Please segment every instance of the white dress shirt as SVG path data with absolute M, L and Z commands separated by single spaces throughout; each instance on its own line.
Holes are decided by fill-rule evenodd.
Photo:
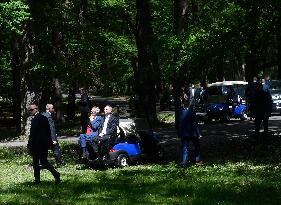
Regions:
M 110 115 L 107 115 L 105 118 L 105 120 L 103 125 L 102 134 L 104 135 L 108 134 L 106 132 L 107 126 L 109 119 Z

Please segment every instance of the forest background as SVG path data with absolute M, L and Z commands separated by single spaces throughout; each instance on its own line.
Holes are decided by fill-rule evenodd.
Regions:
M 281 1 L 277 0 L 176 0 L 172 1 L 164 0 L 138 0 L 134 1 L 122 0 L 47 0 L 38 1 L 26 0 L 1 0 L 0 7 L 0 85 L 1 116 L 7 107 L 11 107 L 12 117 L 17 133 L 24 133 L 28 124 L 28 118 L 27 107 L 30 102 L 37 101 L 42 106 L 51 101 L 56 107 L 58 120 L 72 120 L 75 116 L 76 99 L 75 95 L 81 87 L 87 88 L 95 95 L 107 96 L 118 95 L 138 95 L 140 100 L 139 115 L 146 115 L 152 121 L 156 121 L 156 105 L 163 90 L 167 87 L 173 87 L 173 93 L 178 107 L 182 87 L 188 87 L 191 83 L 210 82 L 225 80 L 245 80 L 250 82 L 255 75 L 261 78 L 268 75 L 273 79 L 281 79 Z M 62 95 L 67 94 L 66 102 Z M 68 106 L 64 110 L 64 102 Z

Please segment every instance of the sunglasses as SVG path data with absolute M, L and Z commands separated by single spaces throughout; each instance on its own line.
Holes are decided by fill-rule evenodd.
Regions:
M 29 109 L 29 111 L 32 111 L 38 109 L 36 108 L 32 109 Z

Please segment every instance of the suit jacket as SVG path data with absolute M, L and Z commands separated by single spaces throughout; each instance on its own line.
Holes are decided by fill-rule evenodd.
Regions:
M 41 114 L 39 113 L 35 115 L 31 122 L 30 134 L 28 142 L 28 149 L 32 151 L 32 152 L 36 152 L 45 151 L 49 149 L 52 144 L 51 133 L 49 124 L 48 119 L 44 116 Z
M 55 124 L 52 116 L 49 112 L 45 112 L 41 114 L 44 115 L 48 120 L 50 128 L 52 141 L 57 141 L 57 138 Z
M 119 125 L 119 121 L 118 117 L 115 116 L 111 114 L 108 121 L 106 132 L 107 135 L 111 135 L 116 134 L 117 130 L 117 126 Z M 102 125 L 100 129 L 100 133 L 101 133 L 104 125 L 105 119 L 106 116 L 104 116 L 102 120 Z
M 101 116 L 96 116 L 96 117 L 93 121 L 89 121 L 88 126 L 90 127 L 91 131 L 91 135 L 94 136 L 98 136 L 99 132 L 100 129 L 102 124 L 102 120 L 103 120 Z
M 255 93 L 252 104 L 253 111 L 255 116 L 259 118 L 268 117 L 271 115 L 272 109 L 272 100 L 271 96 L 269 92 L 265 92 L 264 90 L 257 90 Z
M 194 112 L 188 108 L 183 108 L 182 110 L 178 110 L 176 113 L 175 118 L 175 123 L 178 136 L 182 138 L 189 137 L 199 137 L 200 134 L 199 131 L 195 112 Z

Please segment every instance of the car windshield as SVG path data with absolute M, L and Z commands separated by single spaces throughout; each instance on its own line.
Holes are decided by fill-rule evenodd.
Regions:
M 234 84 L 232 85 L 222 85 L 212 86 L 208 87 L 207 91 L 208 91 L 209 98 L 209 102 L 225 102 L 227 96 L 232 88 L 235 94 L 240 96 L 241 98 L 245 98 L 245 89 L 247 85 L 245 84 Z
M 223 92 L 222 86 L 212 86 L 207 88 L 207 92 L 209 97 L 208 98 L 209 103 L 220 103 L 225 102 L 225 94 Z

